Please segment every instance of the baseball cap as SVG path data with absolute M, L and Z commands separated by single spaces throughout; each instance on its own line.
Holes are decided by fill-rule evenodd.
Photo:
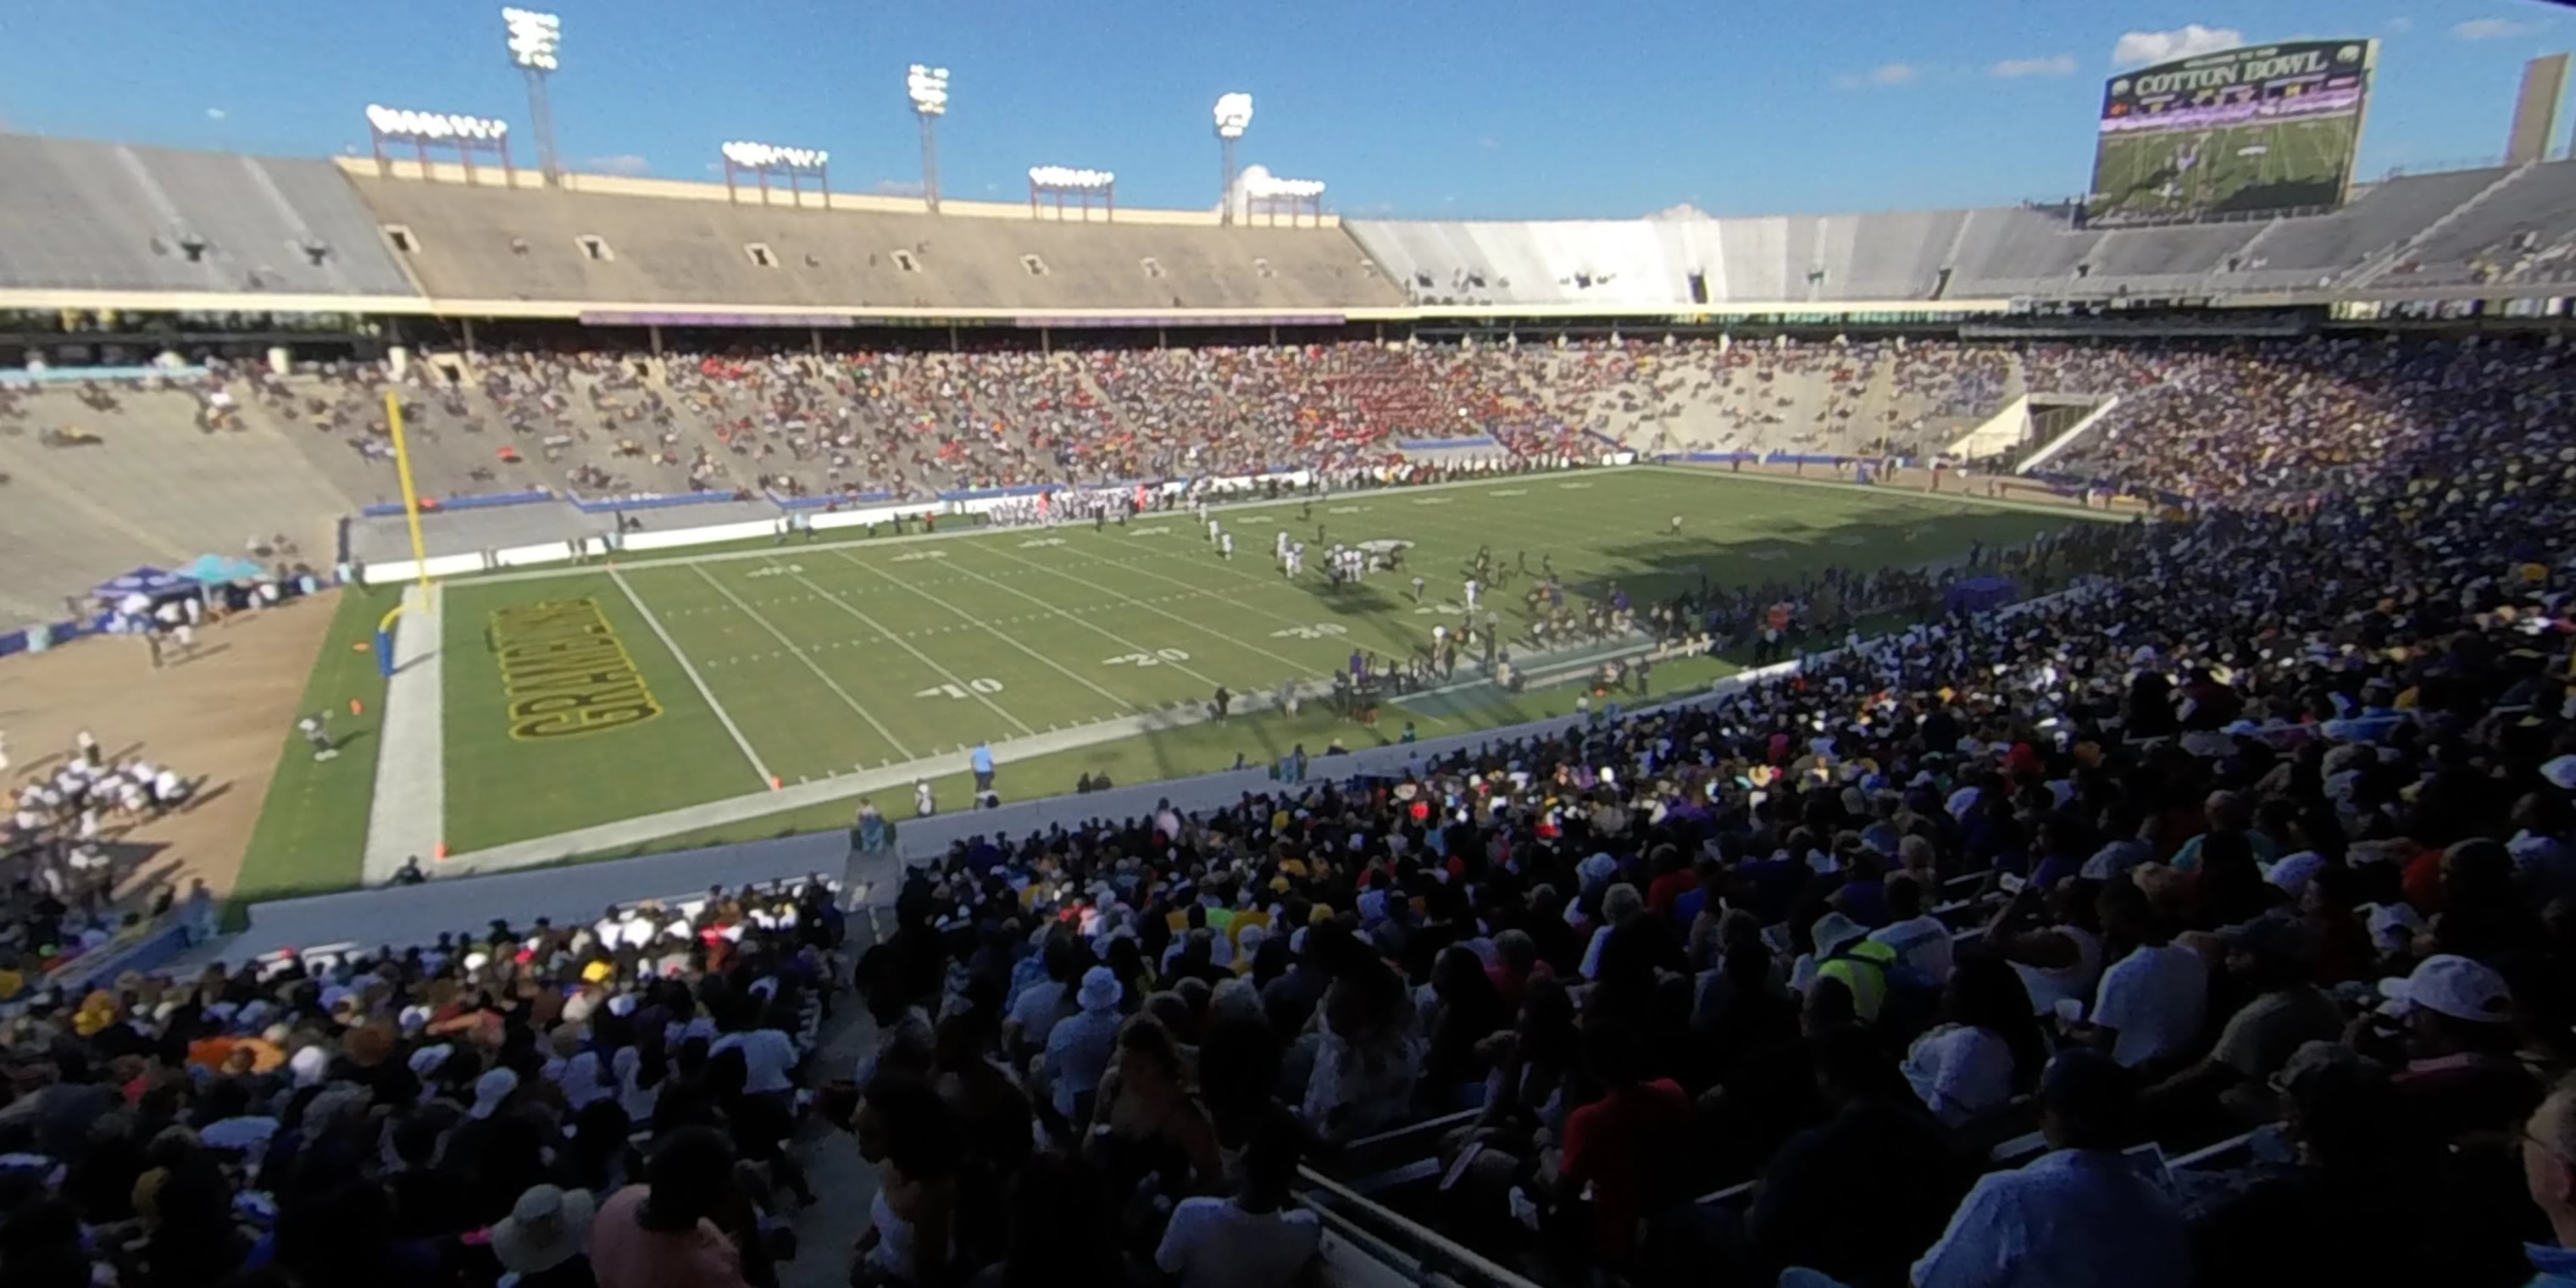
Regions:
M 2576 791 L 2576 753 L 2556 756 L 2543 764 L 2540 770 L 2542 777 L 2554 786 L 2562 790 Z
M 2303 893 L 2307 885 L 2317 873 L 2328 865 L 2327 859 L 2321 853 L 2312 850 L 2297 852 L 2286 856 L 2269 866 L 2263 874 L 2269 883 L 2295 897 Z
M 2425 958 L 2408 977 L 2383 979 L 2378 987 L 2386 1002 L 2379 1008 L 2381 1014 L 2399 1016 L 2419 1007 L 2460 1020 L 2483 1023 L 2502 1023 L 2511 1018 L 2512 1000 L 2508 985 L 2498 973 L 2469 958 L 2451 954 L 2438 954 Z

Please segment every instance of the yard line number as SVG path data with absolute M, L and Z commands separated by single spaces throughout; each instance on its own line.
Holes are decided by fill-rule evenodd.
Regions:
M 975 695 L 990 695 L 1002 692 L 1004 687 L 1000 681 L 983 676 L 966 681 L 962 686 L 955 683 L 947 683 L 930 687 L 916 692 L 915 696 L 919 698 L 945 698 L 955 700 L 963 700 Z
M 892 557 L 891 562 L 909 562 L 946 559 L 948 555 L 947 551 L 931 550 L 910 552 Z
M 1339 637 L 1347 634 L 1347 627 L 1341 624 L 1328 622 L 1309 626 L 1295 626 L 1271 632 L 1271 637 L 1310 640 Z
M 1190 660 L 1190 655 L 1185 651 L 1175 648 L 1163 648 L 1149 652 L 1135 652 L 1111 657 L 1103 660 L 1102 665 L 1115 666 L 1151 667 L 1168 663 L 1185 663 Z
M 746 573 L 746 579 L 753 579 L 801 574 L 805 571 L 801 565 L 795 564 L 780 565 L 770 564 Z

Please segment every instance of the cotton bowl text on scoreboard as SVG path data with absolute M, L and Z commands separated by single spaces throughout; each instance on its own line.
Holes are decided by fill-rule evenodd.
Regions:
M 2102 103 L 2093 189 L 2095 217 L 2150 211 L 2165 215 L 2245 211 L 2339 204 L 2348 185 L 2376 54 L 2376 41 L 2354 38 L 2257 45 L 2140 69 L 2109 79 Z

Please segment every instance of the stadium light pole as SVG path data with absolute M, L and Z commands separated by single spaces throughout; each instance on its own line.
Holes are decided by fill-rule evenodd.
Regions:
M 907 77 L 907 91 L 910 104 L 920 122 L 924 198 L 927 211 L 935 215 L 939 212 L 940 204 L 935 131 L 935 121 L 946 112 L 949 95 L 949 70 L 916 63 L 909 66 Z
M 512 62 L 523 71 L 529 97 L 531 131 L 535 139 L 544 183 L 558 186 L 561 175 L 545 78 L 558 67 L 562 20 L 557 15 L 505 6 L 501 11 L 507 33 L 507 48 Z
M 1228 92 L 1218 97 L 1213 108 L 1214 127 L 1221 146 L 1221 178 L 1220 224 L 1232 224 L 1233 188 L 1236 171 L 1236 144 L 1246 131 L 1253 112 L 1252 97 L 1245 92 Z

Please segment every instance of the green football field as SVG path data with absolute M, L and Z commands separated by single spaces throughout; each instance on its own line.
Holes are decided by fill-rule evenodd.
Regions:
M 966 749 L 1207 701 L 1220 684 L 1242 697 L 1330 676 L 1356 648 L 1388 659 L 1421 650 L 1436 623 L 1459 624 L 1461 583 L 1480 545 L 1507 568 L 1549 560 L 1573 596 L 1617 581 L 1642 603 L 1700 578 L 1736 584 L 1828 565 L 1925 565 L 2062 526 L 2069 517 L 1921 496 L 1649 468 L 1328 498 L 1217 509 L 1236 551 L 1223 560 L 1190 513 L 1160 515 L 1095 532 L 1089 524 L 622 559 L 617 565 L 451 582 L 443 593 L 447 843 L 456 853 L 801 782 L 913 763 L 937 776 L 944 809 L 963 802 Z M 1392 739 L 1408 719 L 1427 737 L 1532 718 L 1570 707 L 1573 689 L 1507 696 L 1487 689 L 1399 703 L 1370 731 L 1308 706 L 1294 722 L 1277 713 L 1117 739 L 1003 767 L 1006 800 L 1069 791 L 1079 773 L 1106 770 L 1122 784 L 1273 758 L 1300 740 L 1313 752 L 1338 735 L 1354 747 Z M 1409 542 L 1407 570 L 1334 591 L 1316 571 L 1324 543 Z M 574 669 L 591 678 L 590 716 L 571 717 L 544 667 L 549 639 L 578 638 Z M 1309 544 L 1307 574 L 1290 581 L 1271 558 L 1280 529 Z M 1703 682 L 1732 667 L 1713 658 L 1659 669 L 1658 688 Z M 1483 597 L 1515 628 L 1529 577 Z M 850 804 L 838 801 L 810 823 L 846 819 Z M 1428 579 L 1425 604 L 1412 600 L 1413 573 Z
M 2100 144 L 2094 177 L 2092 219 L 2190 218 L 2207 213 L 2326 205 L 2338 200 L 2356 143 L 2359 120 L 2357 114 L 2308 120 L 2231 126 L 2213 130 L 2143 131 L 2106 138 Z M 2178 159 L 2187 151 L 2197 158 L 2189 169 L 2177 169 Z

